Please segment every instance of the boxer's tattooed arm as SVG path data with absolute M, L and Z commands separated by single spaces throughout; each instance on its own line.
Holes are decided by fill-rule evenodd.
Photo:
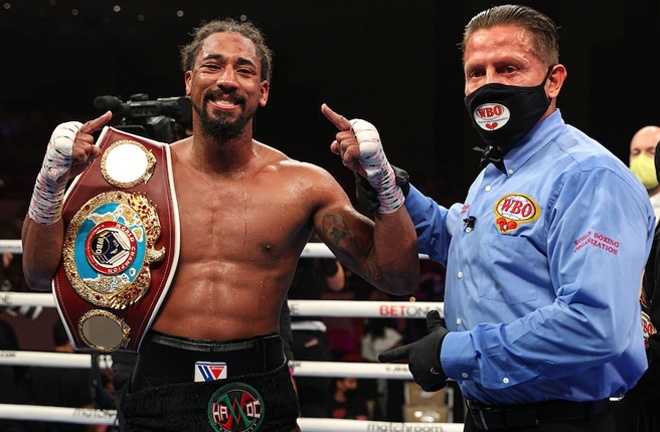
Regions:
M 360 258 L 366 258 L 372 245 L 364 245 L 351 233 L 349 228 L 344 219 L 337 215 L 326 214 L 323 218 L 323 234 L 326 239 L 328 244 L 334 252 L 338 253 L 346 257 L 359 264 Z

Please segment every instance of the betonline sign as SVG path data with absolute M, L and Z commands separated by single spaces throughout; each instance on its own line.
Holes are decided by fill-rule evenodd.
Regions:
M 428 312 L 434 308 L 428 307 L 421 307 L 409 304 L 405 304 L 403 305 L 381 305 L 379 308 L 379 315 L 385 317 L 401 317 L 412 318 L 425 317 Z

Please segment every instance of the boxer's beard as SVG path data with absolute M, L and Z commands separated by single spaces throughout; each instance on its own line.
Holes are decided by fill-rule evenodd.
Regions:
M 204 108 L 211 99 L 221 96 L 227 92 L 219 90 L 205 95 L 202 106 L 193 104 L 193 108 L 200 117 L 202 134 L 212 138 L 219 142 L 223 142 L 239 137 L 243 132 L 245 126 L 252 117 L 254 113 L 243 113 L 233 120 L 228 113 L 222 112 L 213 116 Z M 233 96 L 234 102 L 244 108 L 245 106 L 245 98 L 235 93 Z

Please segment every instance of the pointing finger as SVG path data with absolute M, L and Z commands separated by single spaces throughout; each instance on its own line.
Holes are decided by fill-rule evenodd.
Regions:
M 91 134 L 96 131 L 102 127 L 112 119 L 112 111 L 108 111 L 97 118 L 84 123 L 80 130 L 80 131 L 84 133 Z
M 345 131 L 351 129 L 351 125 L 349 121 L 344 117 L 335 112 L 331 109 L 324 103 L 321 108 L 323 113 L 329 121 L 333 123 L 340 131 Z

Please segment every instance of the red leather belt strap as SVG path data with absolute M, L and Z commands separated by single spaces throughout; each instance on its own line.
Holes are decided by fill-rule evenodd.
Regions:
M 97 143 L 102 152 L 72 184 L 66 194 L 63 209 L 65 232 L 62 262 L 53 280 L 52 286 L 58 310 L 74 347 L 79 351 L 90 352 L 138 351 L 144 335 L 151 325 L 167 293 L 177 266 L 179 251 L 179 229 L 178 212 L 171 168 L 170 149 L 167 145 L 106 126 L 102 132 Z

